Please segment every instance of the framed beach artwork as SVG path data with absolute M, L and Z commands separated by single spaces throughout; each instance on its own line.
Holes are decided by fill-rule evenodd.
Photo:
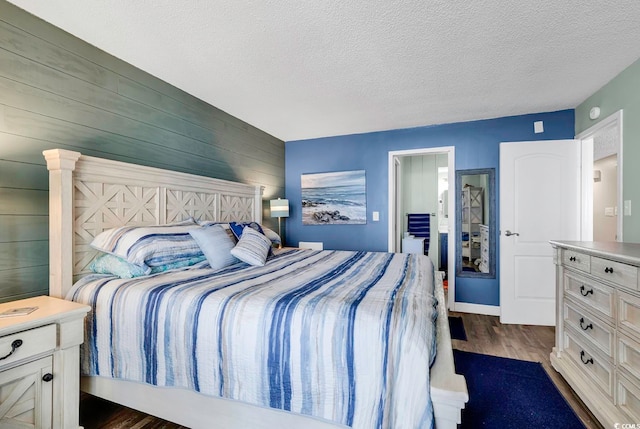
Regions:
M 366 224 L 366 189 L 365 170 L 349 171 L 307 174 L 301 174 L 302 216 L 302 225 L 356 224 Z

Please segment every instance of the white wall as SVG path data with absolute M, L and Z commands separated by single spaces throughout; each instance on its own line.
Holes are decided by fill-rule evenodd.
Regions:
M 431 234 L 429 248 L 429 256 L 437 270 L 439 263 L 439 233 L 438 228 L 439 222 L 438 211 L 438 167 L 446 167 L 448 160 L 446 154 L 432 154 L 417 156 L 402 157 L 402 230 L 407 232 L 407 213 L 431 213 L 436 215 L 431 217 Z

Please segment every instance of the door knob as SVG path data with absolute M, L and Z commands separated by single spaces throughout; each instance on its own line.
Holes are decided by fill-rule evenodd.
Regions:
M 519 236 L 519 233 L 515 233 L 510 231 L 511 230 L 506 230 L 505 235 L 508 236 L 513 236 L 511 235 Z

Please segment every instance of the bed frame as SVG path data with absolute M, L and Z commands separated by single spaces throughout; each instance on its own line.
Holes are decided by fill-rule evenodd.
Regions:
M 43 151 L 50 177 L 49 215 L 50 219 L 50 296 L 64 298 L 76 279 L 88 272 L 87 268 L 96 253 L 89 245 L 94 236 L 107 229 L 124 225 L 155 225 L 179 221 L 190 216 L 200 220 L 227 221 L 252 221 L 261 222 L 263 207 L 261 187 L 87 156 L 73 151 L 55 149 Z M 94 395 L 194 429 L 211 427 L 236 429 L 245 428 L 303 427 L 311 429 L 345 428 L 344 426 L 316 418 L 205 395 L 182 389 L 162 387 L 102 377 L 82 377 L 81 390 Z M 437 355 L 431 371 L 431 391 L 437 429 L 456 428 L 468 397 L 465 378 L 455 373 L 446 307 L 440 304 L 437 325 Z M 446 303 L 440 276 L 436 275 L 436 294 L 439 303 Z

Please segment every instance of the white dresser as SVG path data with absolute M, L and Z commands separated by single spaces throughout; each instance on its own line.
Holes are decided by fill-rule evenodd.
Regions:
M 567 381 L 582 400 L 605 428 L 613 428 L 617 424 L 640 423 L 640 286 L 639 282 L 640 244 L 608 242 L 573 242 L 551 241 L 555 250 L 557 301 L 556 344 L 551 354 L 551 364 Z
M 480 234 L 480 244 L 481 252 L 480 257 L 481 261 L 479 267 L 480 271 L 484 273 L 488 273 L 489 271 L 490 258 L 489 249 L 489 228 L 487 225 L 479 224 Z

